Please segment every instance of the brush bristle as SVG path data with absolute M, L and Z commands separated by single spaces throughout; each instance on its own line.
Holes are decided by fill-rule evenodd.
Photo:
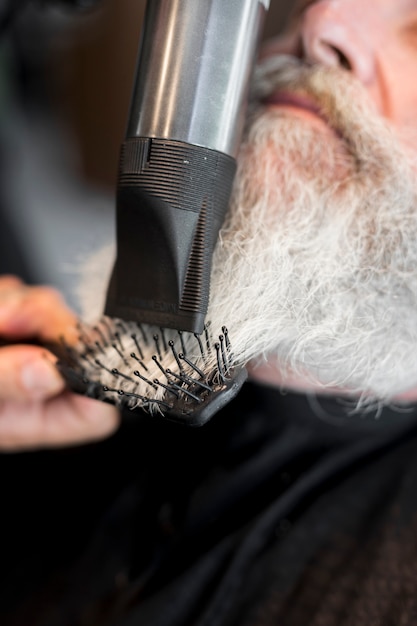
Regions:
M 201 335 L 166 329 L 104 317 L 95 327 L 79 324 L 79 343 L 77 347 L 70 347 L 63 343 L 58 366 L 71 388 L 85 395 L 113 403 L 120 408 L 134 411 L 141 408 L 151 414 L 159 414 L 175 420 L 197 425 L 204 423 L 236 394 L 246 377 L 245 370 L 235 367 L 227 329 L 223 327 L 215 341 L 208 324 Z

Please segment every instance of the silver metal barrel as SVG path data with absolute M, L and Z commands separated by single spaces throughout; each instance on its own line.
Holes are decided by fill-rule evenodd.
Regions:
M 145 136 L 174 139 L 209 148 L 236 158 L 244 115 L 244 106 L 249 77 L 263 19 L 269 0 L 151 0 L 148 4 L 146 19 L 147 26 L 143 34 L 136 81 L 130 114 L 127 137 Z

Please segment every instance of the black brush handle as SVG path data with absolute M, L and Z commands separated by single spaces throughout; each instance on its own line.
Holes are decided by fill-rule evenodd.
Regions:
M 26 337 L 12 338 L 0 336 L 0 348 L 5 347 L 21 345 L 27 345 L 40 347 L 53 353 L 57 358 L 61 358 L 64 352 L 64 347 L 57 342 L 49 342 L 40 340 L 37 336 Z

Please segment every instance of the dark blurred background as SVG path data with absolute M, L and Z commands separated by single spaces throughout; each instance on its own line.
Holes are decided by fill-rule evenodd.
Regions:
M 1 22 L 0 61 L 0 273 L 17 273 L 30 282 L 46 282 L 60 288 L 75 307 L 73 292 L 80 265 L 89 254 L 114 236 L 114 194 L 119 148 L 125 130 L 145 0 L 77 0 L 81 7 L 76 10 L 72 5 L 76 0 L 14 0 L 13 20 Z M 267 17 L 264 36 L 269 37 L 279 32 L 292 0 L 271 0 L 271 7 Z M 10 2 L 0 2 L 0 20 Z

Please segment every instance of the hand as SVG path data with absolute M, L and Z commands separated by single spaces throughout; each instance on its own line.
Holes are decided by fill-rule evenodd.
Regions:
M 77 336 L 75 315 L 69 310 L 56 291 L 47 287 L 28 287 L 14 276 L 0 277 L 0 336 L 8 340 L 21 341 L 22 345 L 0 347 L 0 451 L 15 451 L 82 443 L 101 438 L 111 434 L 118 427 L 119 415 L 115 407 L 72 393 L 65 388 L 65 384 L 54 365 L 56 358 L 44 348 L 31 345 L 23 345 L 25 340 L 36 338 L 42 341 L 56 341 L 63 335 L 68 343 L 74 342 Z

